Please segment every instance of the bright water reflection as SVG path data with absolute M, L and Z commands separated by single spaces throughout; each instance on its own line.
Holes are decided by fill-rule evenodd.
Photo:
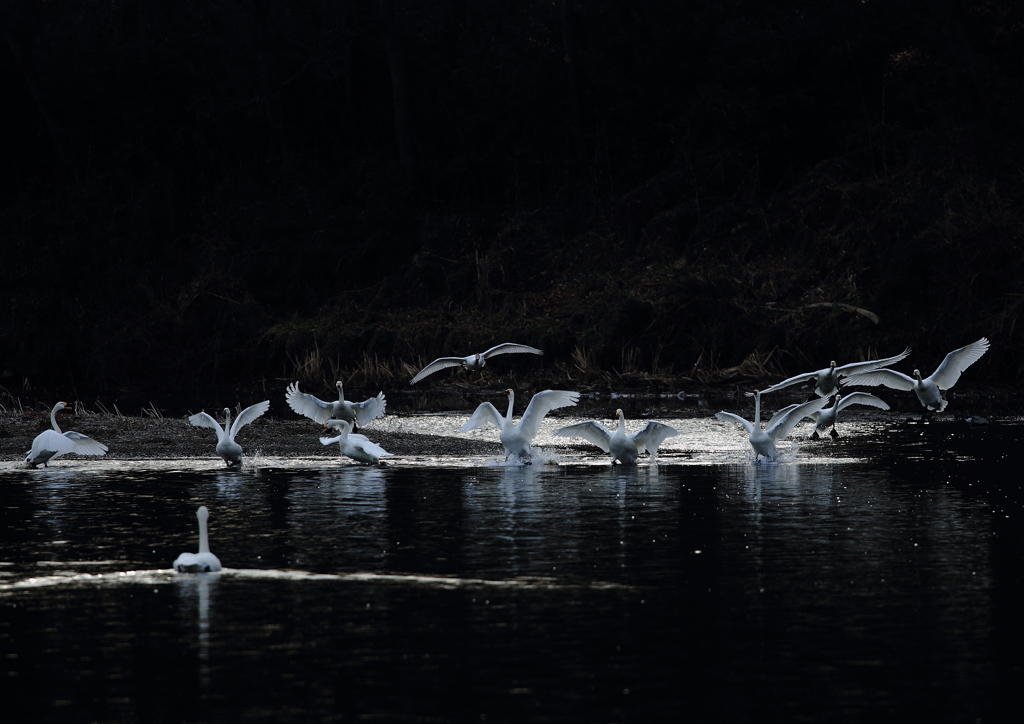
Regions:
M 563 464 L 506 466 L 489 459 L 370 468 L 324 461 L 261 460 L 242 471 L 182 462 L 74 464 L 39 471 L 3 471 L 0 649 L 8 693 L 38 712 L 35 721 L 148 719 L 209 721 L 378 719 L 456 721 L 652 721 L 875 720 L 984 721 L 1015 707 L 1019 669 L 1023 502 L 1009 453 L 1018 443 L 1020 427 L 931 425 L 856 428 L 837 442 L 799 443 L 796 463 L 752 467 L 746 449 L 698 423 L 662 464 L 613 468 L 582 449 L 558 455 Z M 177 575 L 168 568 L 180 551 L 195 550 L 195 508 L 209 506 L 211 547 L 227 568 L 220 575 Z M 701 462 L 717 454 L 730 463 Z

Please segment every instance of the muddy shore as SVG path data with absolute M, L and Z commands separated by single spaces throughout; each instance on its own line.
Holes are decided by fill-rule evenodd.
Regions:
M 108 445 L 107 459 L 128 460 L 159 460 L 214 457 L 214 431 L 194 427 L 185 419 L 87 413 L 58 416 L 63 430 L 75 430 Z M 321 426 L 309 420 L 287 419 L 266 414 L 241 430 L 237 439 L 244 449 L 270 457 L 334 458 L 338 456 L 337 446 L 324 447 L 318 440 L 325 433 Z M 496 433 L 491 441 L 399 431 L 380 425 L 371 425 L 362 430 L 371 440 L 397 456 L 494 456 L 503 453 Z M 49 411 L 25 411 L 21 412 L 0 412 L 0 462 L 21 462 L 37 434 L 50 428 Z M 971 415 L 988 415 L 992 421 L 1019 419 L 1019 406 L 1007 406 L 1005 396 L 987 394 L 960 398 L 952 414 L 937 415 L 935 421 L 961 420 Z M 911 404 L 901 404 L 888 411 L 853 407 L 843 414 L 845 418 L 864 420 L 902 420 L 920 418 L 920 409 Z M 652 410 L 656 417 L 691 419 L 709 417 L 713 414 L 709 407 L 687 406 L 681 408 Z M 597 405 L 591 403 L 577 412 L 612 424 L 603 410 L 609 403 Z M 553 447 L 571 449 L 582 447 L 597 450 L 581 441 L 567 441 Z M 738 399 L 725 409 L 743 410 L 744 401 Z

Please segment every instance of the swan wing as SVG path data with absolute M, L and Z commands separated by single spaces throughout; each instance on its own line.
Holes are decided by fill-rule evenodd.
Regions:
M 34 458 L 44 451 L 51 451 L 55 452 L 54 457 L 75 451 L 75 442 L 61 434 L 49 428 L 36 436 L 33 441 L 32 449 L 25 454 Z
M 559 390 L 545 390 L 534 395 L 527 407 L 519 424 L 518 428 L 528 441 L 532 441 L 536 435 L 541 423 L 546 415 L 554 409 L 569 406 L 575 406 L 579 399 L 579 392 Z
M 385 416 L 386 402 L 384 394 L 382 391 L 376 396 L 359 403 L 352 403 L 357 425 L 364 426 L 373 420 Z
M 766 429 L 770 429 L 783 417 L 800 404 L 801 403 L 794 403 L 778 410 L 770 419 L 766 425 Z
M 294 382 L 286 389 L 286 400 L 289 406 L 295 413 L 323 424 L 333 416 L 333 403 L 323 401 L 310 394 L 299 392 L 298 382 Z
M 715 414 L 717 419 L 727 422 L 733 422 L 741 425 L 749 435 L 754 432 L 754 425 L 749 421 L 733 413 L 722 411 Z
M 250 423 L 268 411 L 270 403 L 269 399 L 255 404 L 247 408 L 240 413 L 231 425 L 230 435 L 230 439 L 234 439 L 238 431 L 244 426 Z
M 107 446 L 89 437 L 74 431 L 68 431 L 62 434 L 73 441 L 75 453 L 83 455 L 93 455 L 98 456 L 106 454 L 108 450 Z
M 379 445 L 370 441 L 362 435 L 350 435 L 349 440 L 357 447 L 361 449 L 365 452 L 376 457 L 391 456 L 393 455 L 387 452 Z
M 882 367 L 886 367 L 899 361 L 907 357 L 911 352 L 911 348 L 907 347 L 901 354 L 891 357 L 883 359 L 848 364 L 836 368 L 837 373 L 847 377 L 867 372 Z
M 491 402 L 484 402 L 478 406 L 469 420 L 461 427 L 461 432 L 467 432 L 489 423 L 492 424 L 500 430 L 504 429 L 504 419 Z
M 189 416 L 188 420 L 193 426 L 214 429 L 220 442 L 224 438 L 225 434 L 219 422 L 207 413 L 202 412 Z
M 899 390 L 910 391 L 914 389 L 915 379 L 897 371 L 883 368 L 862 373 L 846 378 L 843 383 L 847 386 L 883 386 Z
M 941 390 L 949 389 L 957 382 L 962 372 L 979 359 L 988 351 L 990 342 L 984 337 L 977 341 L 949 353 L 930 378 Z
M 870 406 L 886 410 L 890 409 L 888 404 L 876 396 L 863 392 L 854 392 L 843 396 L 838 404 L 838 412 L 853 404 Z
M 572 438 L 576 437 L 584 439 L 606 452 L 610 452 L 610 441 L 612 434 L 609 430 L 594 420 L 590 420 L 560 428 L 553 433 L 553 437 L 563 437 Z
M 343 438 L 340 435 L 335 437 L 330 438 L 326 437 L 320 437 L 319 440 L 323 446 L 328 446 L 337 443 Z
M 646 426 L 632 437 L 636 445 L 638 453 L 643 452 L 646 450 L 656 451 L 660 445 L 665 439 L 675 436 L 679 434 L 678 430 L 666 424 L 654 421 L 649 421 Z
M 775 425 L 765 431 L 773 441 L 779 441 L 788 436 L 800 421 L 807 417 L 812 417 L 814 412 L 819 411 L 832 400 L 828 397 L 822 397 L 796 406 L 778 420 Z
M 543 355 L 543 351 L 529 346 L 515 343 L 502 343 L 491 348 L 480 355 L 485 359 L 501 354 L 514 353 L 530 353 L 539 355 Z
M 439 370 L 451 367 L 466 365 L 467 358 L 459 357 L 443 357 L 435 360 L 427 365 L 410 380 L 410 384 L 414 384 L 429 375 Z
M 827 369 L 797 375 L 775 384 L 765 390 L 761 390 L 761 394 L 765 394 L 771 392 L 796 384 L 807 382 L 817 383 L 817 375 L 823 372 L 828 372 L 828 367 Z M 748 392 L 745 396 L 753 396 L 753 393 Z

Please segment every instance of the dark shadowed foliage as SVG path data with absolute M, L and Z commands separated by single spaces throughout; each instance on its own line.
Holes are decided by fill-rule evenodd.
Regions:
M 721 383 L 912 347 L 924 368 L 953 348 L 988 335 L 994 348 L 977 366 L 978 379 L 1015 385 L 1024 363 L 1018 311 L 1024 301 L 1024 191 L 1021 142 L 1024 93 L 1024 13 L 1016 3 L 973 0 L 872 2 L 482 1 L 305 2 L 120 0 L 96 6 L 60 1 L 5 4 L 0 13 L 0 81 L 9 140 L 0 151 L 0 385 L 19 396 L 70 387 L 81 396 L 132 394 L 145 400 L 280 377 L 359 379 L 369 385 L 404 384 L 410 366 L 512 340 L 543 347 L 547 355 L 531 371 L 540 381 L 679 378 Z

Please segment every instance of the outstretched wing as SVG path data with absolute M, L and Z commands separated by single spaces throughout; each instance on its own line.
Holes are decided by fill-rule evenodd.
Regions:
M 790 386 L 801 383 L 809 382 L 815 384 L 817 383 L 817 374 L 828 370 L 828 368 L 823 370 L 799 374 L 776 384 L 764 390 L 760 390 L 762 395 L 768 393 Z M 753 393 L 749 392 L 745 396 L 753 396 Z
M 501 430 L 503 429 L 504 419 L 491 402 L 484 402 L 478 406 L 469 420 L 461 427 L 461 432 L 467 432 L 489 423 Z
M 333 403 L 323 401 L 310 394 L 299 392 L 298 382 L 294 382 L 286 389 L 286 400 L 289 406 L 295 413 L 323 424 L 333 416 Z
M 539 355 L 543 355 L 543 351 L 529 346 L 515 343 L 503 343 L 493 347 L 482 354 L 485 359 L 501 354 L 514 353 L 530 353 Z
M 435 360 L 427 365 L 411 379 L 410 384 L 414 384 L 429 375 L 439 370 L 451 367 L 460 366 L 466 364 L 466 358 L 458 357 L 443 357 Z
M 915 379 L 897 371 L 888 369 L 876 369 L 865 373 L 861 373 L 847 378 L 843 383 L 847 386 L 883 386 L 899 390 L 910 391 L 914 389 Z
M 796 406 L 778 420 L 774 426 L 766 430 L 767 434 L 775 441 L 784 440 L 792 431 L 800 421 L 807 417 L 812 417 L 814 413 L 819 411 L 832 401 L 830 397 L 821 397 Z
M 598 447 L 605 452 L 609 452 L 611 433 L 608 429 L 593 420 L 591 420 L 559 428 L 553 434 L 554 437 L 566 437 L 571 438 L 576 437 L 584 439 Z
M 241 412 L 232 424 L 230 434 L 230 439 L 234 439 L 240 428 L 250 423 L 254 420 L 263 415 L 269 408 L 269 399 L 253 405 Z
M 661 443 L 667 438 L 675 436 L 679 434 L 678 430 L 666 424 L 654 421 L 649 421 L 645 427 L 633 436 L 639 454 L 645 451 L 656 452 Z
M 535 437 L 544 418 L 551 410 L 568 406 L 575 406 L 579 399 L 579 392 L 559 390 L 545 390 L 534 395 L 527 407 L 518 426 L 519 431 L 530 441 Z
M 775 413 L 768 422 L 765 429 L 770 429 L 784 416 L 801 403 L 794 403 L 782 408 Z
M 984 337 L 977 341 L 947 354 L 943 361 L 931 377 L 937 386 L 943 390 L 951 388 L 958 380 L 962 372 L 983 356 L 989 347 L 989 341 Z
M 67 431 L 62 434 L 74 442 L 74 453 L 84 455 L 93 455 L 98 456 L 106 454 L 108 450 L 107 446 L 89 437 L 74 431 Z
M 353 403 L 352 406 L 355 413 L 356 421 L 357 425 L 364 426 L 373 420 L 385 416 L 386 403 L 384 394 L 382 391 L 376 396 L 359 403 Z
M 752 423 L 736 414 L 723 411 L 716 413 L 716 418 L 722 421 L 729 422 L 734 422 L 740 424 L 746 431 L 749 434 L 753 433 L 754 427 Z
M 849 377 L 855 375 L 868 372 L 881 367 L 886 367 L 899 361 L 907 357 L 911 352 L 911 348 L 907 347 L 901 354 L 884 359 L 847 364 L 836 368 L 837 373 L 843 376 Z
M 838 412 L 852 405 L 861 405 L 870 406 L 886 410 L 890 409 L 888 404 L 876 396 L 863 392 L 854 392 L 843 396 L 838 404 Z
M 220 424 L 211 416 L 207 413 L 201 412 L 188 417 L 188 421 L 194 426 L 214 429 L 217 435 L 218 442 L 224 439 L 224 431 Z

